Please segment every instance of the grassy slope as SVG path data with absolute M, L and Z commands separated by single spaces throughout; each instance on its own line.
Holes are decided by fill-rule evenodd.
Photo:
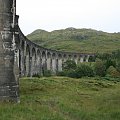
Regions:
M 93 77 L 88 80 L 88 78 L 76 79 L 60 77 L 52 77 L 48 78 L 33 78 L 31 79 L 27 78 L 21 79 L 20 84 L 21 103 L 19 104 L 8 104 L 6 103 L 0 104 L 0 120 L 120 120 L 120 82 L 116 83 L 107 81 L 96 80 L 95 81 Z
M 82 29 L 69 28 L 61 30 L 57 30 L 50 32 L 49 32 L 42 30 L 37 30 L 27 36 L 29 39 L 44 47 L 54 49 L 65 51 L 85 52 L 95 53 L 98 52 L 107 52 L 115 50 L 120 48 L 120 33 L 108 33 L 100 31 L 98 31 L 90 29 Z

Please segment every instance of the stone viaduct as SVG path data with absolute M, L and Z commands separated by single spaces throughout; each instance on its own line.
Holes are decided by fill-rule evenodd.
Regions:
M 19 68 L 20 68 L 20 72 L 21 76 L 33 76 L 35 74 L 43 74 L 45 70 L 51 70 L 53 74 L 56 74 L 57 71 L 62 71 L 62 66 L 63 62 L 64 62 L 69 59 L 73 60 L 77 63 L 76 64 L 80 62 L 88 62 L 90 57 L 95 55 L 93 54 L 77 53 L 65 52 L 44 48 L 32 42 L 25 37 L 23 33 L 22 33 L 19 28 L 19 46 L 18 44 L 19 49 L 17 51 L 18 64 Z
M 62 63 L 69 59 L 73 60 L 77 63 L 82 62 L 88 62 L 90 57 L 95 55 L 93 54 L 81 53 L 77 53 L 65 52 L 44 48 L 34 43 L 27 39 L 21 31 L 18 24 L 18 20 L 19 16 L 16 15 L 16 0 L 0 0 L 0 100 L 10 100 L 18 102 L 19 100 L 19 77 L 28 76 L 32 77 L 32 76 L 36 74 L 40 74 L 43 75 L 45 71 L 46 70 L 50 70 L 54 75 L 58 71 L 62 71 Z

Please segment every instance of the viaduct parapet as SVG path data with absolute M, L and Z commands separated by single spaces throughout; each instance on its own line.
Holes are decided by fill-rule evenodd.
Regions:
M 18 20 L 19 16 L 16 15 L 16 0 L 0 0 L 0 100 L 4 100 L 11 101 L 19 102 L 19 76 L 21 77 L 26 76 L 31 77 L 36 74 L 40 74 L 43 75 L 46 70 L 51 70 L 52 74 L 56 74 L 57 72 L 62 71 L 62 66 L 65 61 L 69 59 L 73 60 L 77 63 L 82 62 L 89 62 L 89 58 L 94 56 L 94 54 L 80 53 L 75 53 L 58 51 L 45 48 L 42 47 L 34 43 L 27 39 L 21 31 L 18 24 Z

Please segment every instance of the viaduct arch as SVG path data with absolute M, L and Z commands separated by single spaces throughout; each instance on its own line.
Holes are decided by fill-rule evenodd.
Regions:
M 54 75 L 58 71 L 62 71 L 62 63 L 69 59 L 74 60 L 76 63 L 81 62 L 88 62 L 90 57 L 95 55 L 94 54 L 65 52 L 49 49 L 40 46 L 32 42 L 26 38 L 20 29 L 18 24 L 18 20 L 19 16 L 17 15 L 16 14 L 16 0 L 0 0 L 0 100 L 10 100 L 14 101 L 19 102 L 19 77 L 27 76 L 31 76 L 31 77 L 35 74 L 44 74 L 45 69 L 46 70 L 51 70 Z

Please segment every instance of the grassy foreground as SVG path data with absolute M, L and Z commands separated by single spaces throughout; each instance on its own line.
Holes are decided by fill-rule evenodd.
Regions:
M 87 78 L 77 79 L 61 77 L 53 77 L 47 78 L 43 77 L 45 78 L 24 78 L 20 80 L 20 86 L 21 102 L 20 104 L 4 103 L 0 103 L 0 120 L 120 120 L 120 82 L 107 81 L 97 80 L 93 80 L 96 78 Z

